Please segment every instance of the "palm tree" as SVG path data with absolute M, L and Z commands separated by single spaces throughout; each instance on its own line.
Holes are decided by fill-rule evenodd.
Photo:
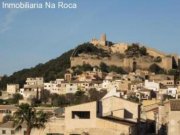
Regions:
M 26 135 L 30 135 L 31 134 L 31 130 L 34 128 L 45 128 L 45 123 L 46 123 L 48 118 L 47 117 L 46 113 L 45 113 L 41 111 L 36 111 L 36 109 L 32 107 L 28 104 L 21 104 L 18 109 L 14 114 L 13 116 L 14 120 L 14 124 L 18 127 L 15 128 L 18 129 L 22 128 L 22 124 L 25 124 L 26 126 Z

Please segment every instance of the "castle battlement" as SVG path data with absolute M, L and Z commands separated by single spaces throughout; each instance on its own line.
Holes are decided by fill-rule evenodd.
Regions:
M 106 34 L 102 34 L 100 38 L 100 39 L 93 38 L 90 42 L 91 43 L 96 46 L 98 45 L 105 46 L 106 46 L 106 40 L 107 42 L 106 38 Z

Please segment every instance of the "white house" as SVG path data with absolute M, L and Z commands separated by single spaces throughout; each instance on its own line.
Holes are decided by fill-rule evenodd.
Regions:
M 19 84 L 7 84 L 7 93 L 12 95 L 13 94 L 14 94 L 19 91 Z
M 66 93 L 76 93 L 78 91 L 78 87 L 77 83 L 66 83 L 66 85 L 65 89 Z
M 177 93 L 177 88 L 168 88 L 167 91 L 167 95 L 169 95 L 175 98 Z
M 27 78 L 26 81 L 26 85 L 29 86 L 33 86 L 31 85 L 36 86 L 42 86 L 44 82 L 44 81 L 43 77 L 38 77 L 34 78 Z
M 102 88 L 105 89 L 107 89 L 107 91 L 111 91 L 111 88 L 115 88 L 113 87 L 117 88 L 119 85 L 117 84 L 119 83 L 111 80 L 103 80 L 102 84 Z
M 44 81 L 43 77 L 38 77 L 34 78 L 27 78 L 26 81 L 26 85 L 25 83 L 24 88 L 20 89 L 20 94 L 22 94 L 24 98 L 31 98 L 35 96 L 39 96 L 40 95 L 40 91 L 44 88 L 43 84 L 44 86 Z
M 55 81 L 51 81 L 47 83 L 44 83 L 44 88 L 45 90 L 49 90 L 50 92 L 51 93 L 64 94 L 64 89 L 62 88 L 64 88 L 62 84 L 62 81 L 64 81 L 64 79 L 56 79 Z
M 160 84 L 153 81 L 152 82 L 147 80 L 145 80 L 144 86 L 147 90 L 148 89 L 155 91 L 159 91 L 160 87 Z
M 36 97 L 37 93 L 37 91 L 25 89 L 23 88 L 21 88 L 19 93 L 22 95 L 25 100 L 27 99 L 31 99 L 35 97 Z

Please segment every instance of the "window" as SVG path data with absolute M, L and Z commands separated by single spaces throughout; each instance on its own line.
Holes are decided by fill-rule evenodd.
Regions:
M 13 130 L 11 130 L 11 135 L 14 135 L 15 133 L 15 131 Z
M 90 119 L 90 111 L 72 111 L 72 119 Z
M 6 130 L 2 130 L 2 134 L 6 134 Z

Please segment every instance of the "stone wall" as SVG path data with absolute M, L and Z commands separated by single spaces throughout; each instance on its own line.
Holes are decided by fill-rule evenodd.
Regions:
M 136 66 L 136 69 L 141 69 L 148 70 L 150 66 L 154 63 L 151 59 L 147 57 L 133 58 L 123 58 L 121 59 L 117 57 L 113 57 L 97 58 L 92 57 L 88 56 L 90 57 L 71 57 L 71 67 L 78 66 L 76 65 L 90 64 L 92 66 L 99 66 L 101 62 L 105 63 L 110 66 L 113 65 L 118 66 L 116 67 L 121 67 L 128 71 L 132 71 L 134 66 Z M 172 69 L 172 58 L 170 57 L 166 57 L 162 59 L 162 62 L 156 63 L 158 65 L 166 70 Z
M 148 47 L 146 47 L 147 49 L 148 54 L 155 57 L 161 56 L 159 57 L 165 57 L 166 55 L 166 54 L 155 49 Z

